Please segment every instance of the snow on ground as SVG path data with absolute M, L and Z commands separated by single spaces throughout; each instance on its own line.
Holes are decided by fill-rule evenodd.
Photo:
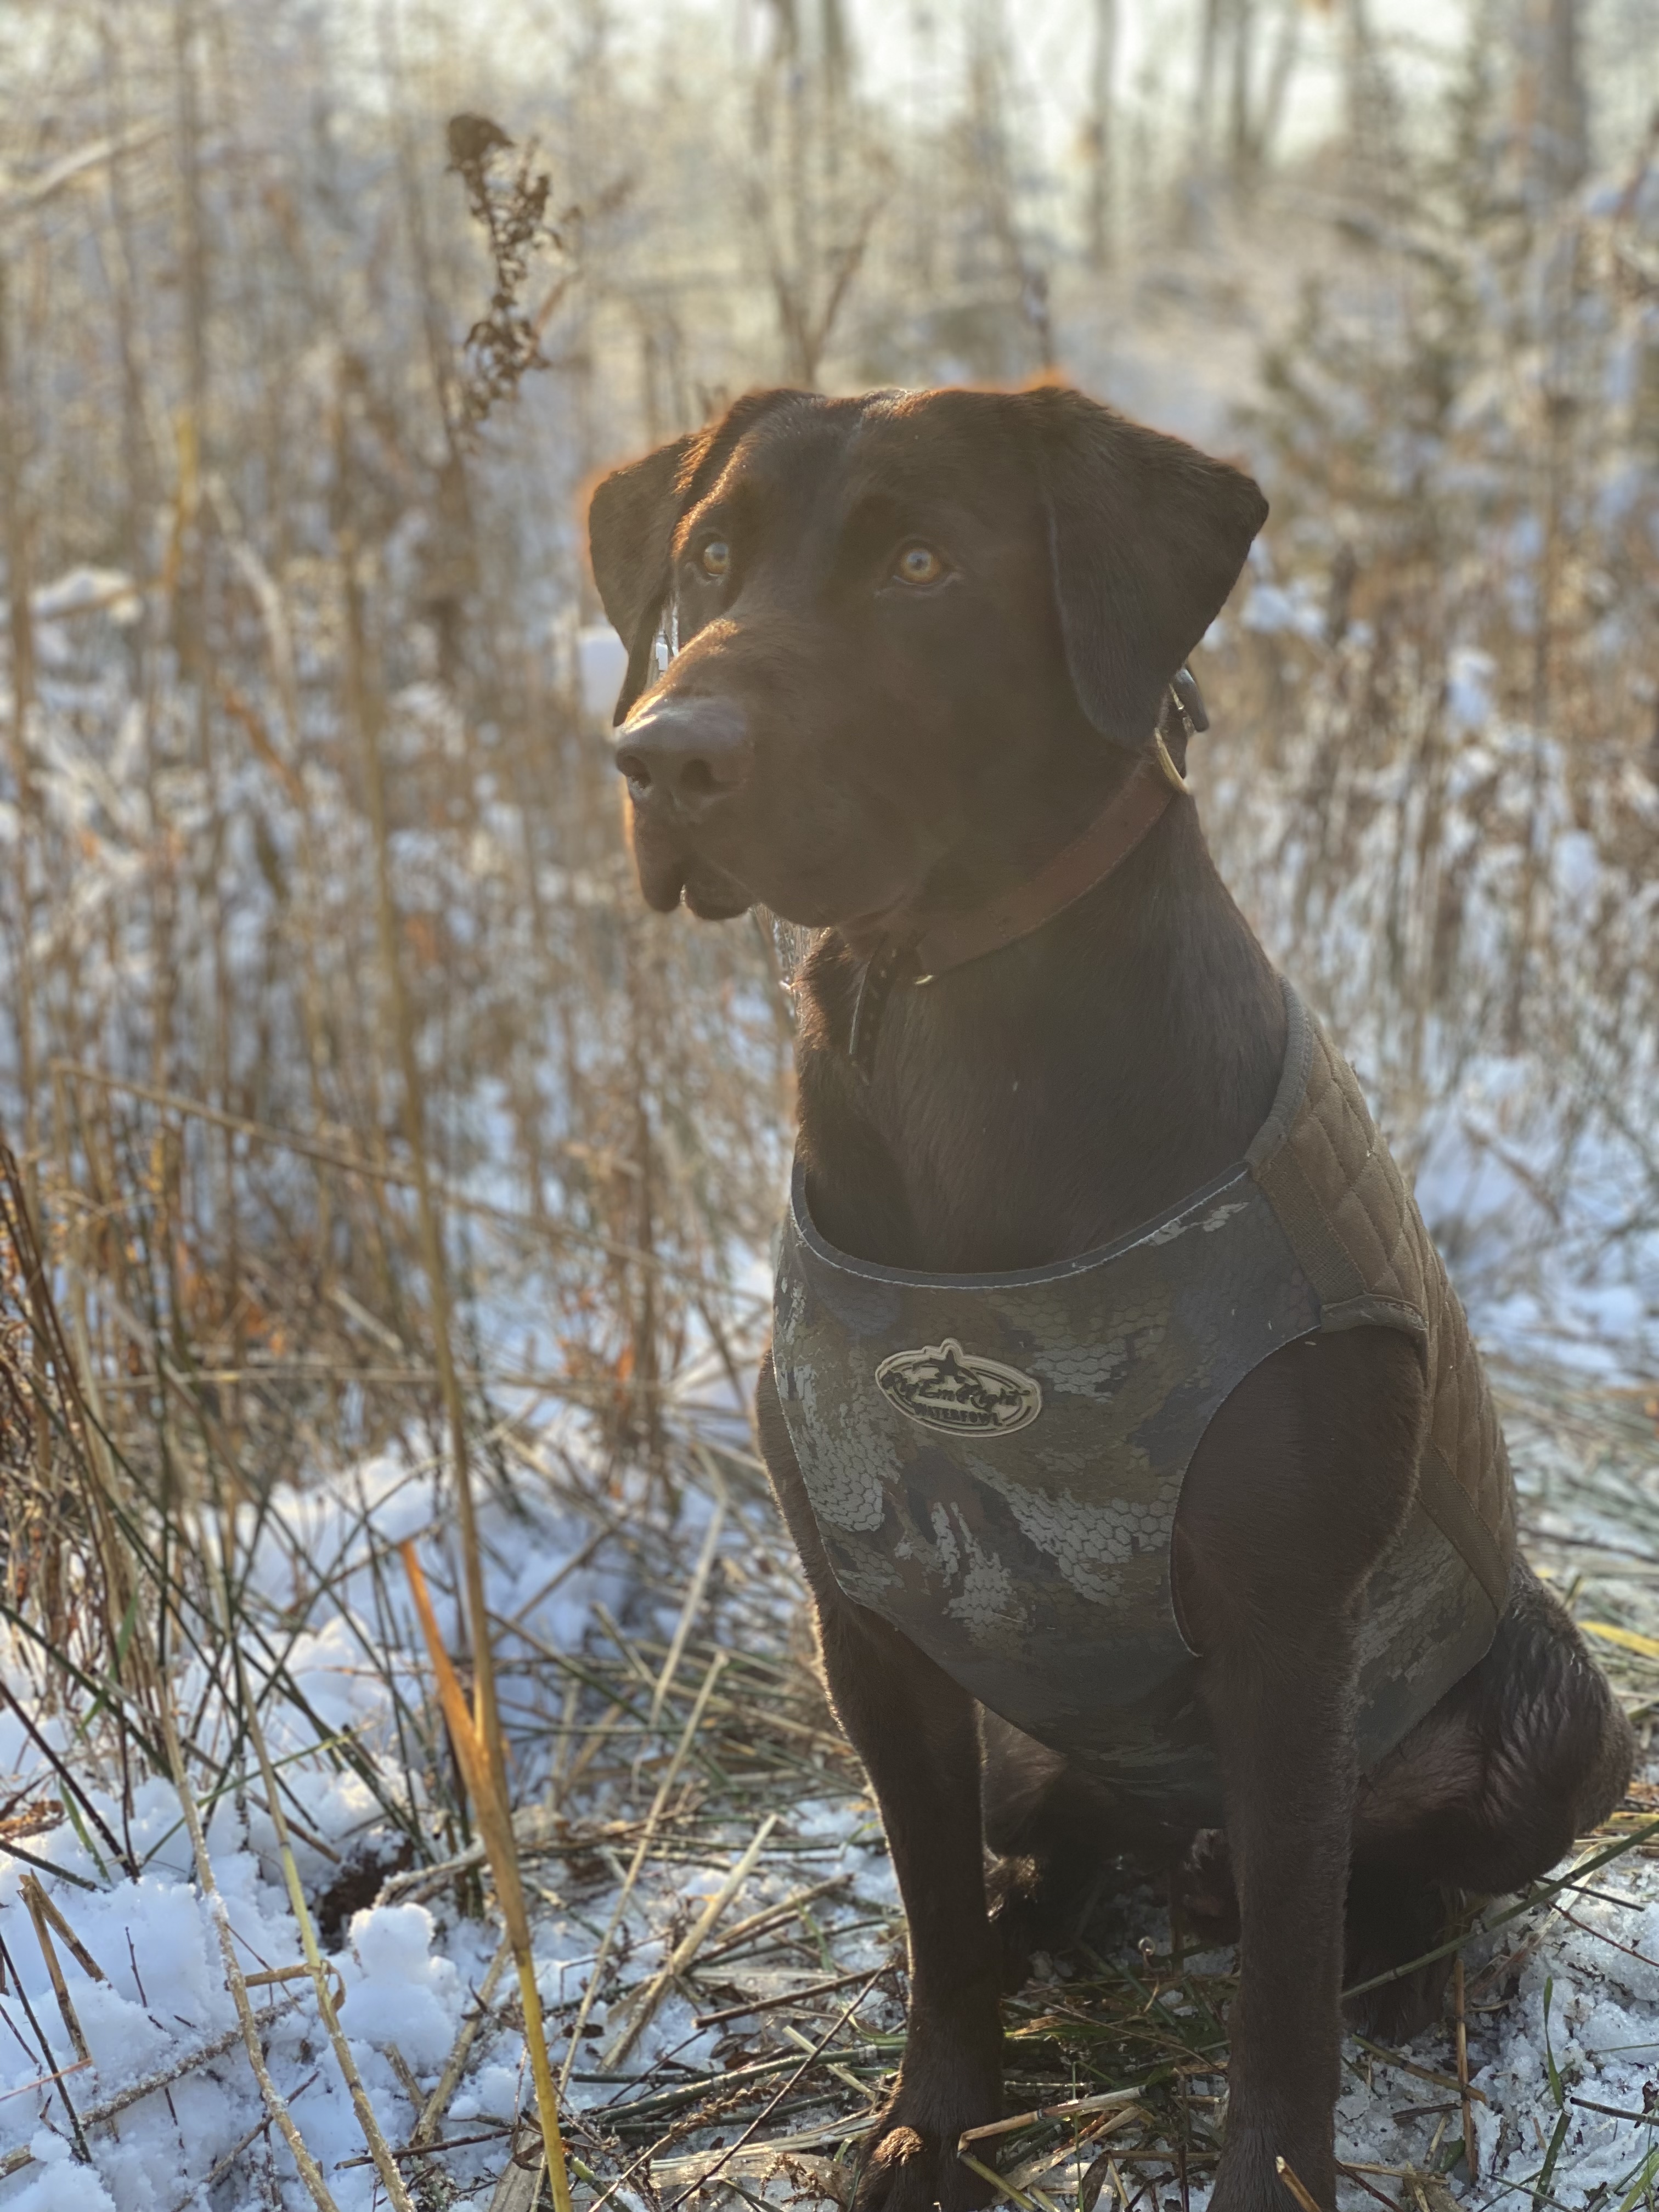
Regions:
M 483 1525 L 503 1656 L 580 1653 L 599 1694 L 571 1702 L 571 1676 L 551 1663 L 507 1668 L 540 1977 L 558 2058 L 605 1953 L 568 2087 L 573 2151 L 609 2180 L 653 2145 L 655 2185 L 685 2187 L 712 2166 L 751 2191 L 826 2191 L 829 2159 L 893 2063 L 902 1993 L 897 1900 L 877 1822 L 801 1665 L 798 1585 L 759 1486 L 728 1489 L 712 1566 L 654 1735 L 642 1720 L 715 1509 L 707 1494 L 685 1493 L 678 1526 L 641 1479 L 606 1504 L 634 1540 L 600 1545 L 574 1489 L 489 1495 Z M 286 2152 L 270 2141 L 169 1786 L 140 1784 L 126 1826 L 112 1794 L 97 1808 L 143 1864 L 129 1881 L 67 1822 L 16 1840 L 63 1872 L 44 1884 L 82 1949 L 54 1943 L 76 2031 L 66 2024 L 22 1891 L 30 1866 L 9 1857 L 0 1879 L 7 1978 L 0 2015 L 0 2205 L 8 2212 L 167 2212 L 304 2202 Z M 1469 1948 L 1470 2048 L 1480 2181 L 1468 2184 L 1449 2030 L 1435 2030 L 1402 2055 L 1350 2045 L 1338 2118 L 1340 2154 L 1394 2201 L 1448 2163 L 1454 2195 L 1483 2207 L 1521 2192 L 1565 2207 L 1634 2205 L 1659 2132 L 1659 1867 L 1653 1846 L 1629 1852 Z M 325 1915 L 349 1854 L 376 1842 L 386 1854 L 329 1937 L 354 2055 L 388 2140 L 405 2146 L 491 1968 L 497 1930 L 462 1910 L 454 1874 L 392 1867 L 391 1836 L 365 1784 L 313 1754 L 288 1765 L 303 1875 Z M 1631 1701 L 1645 1711 L 1659 1666 L 1638 1646 L 1654 1625 L 1659 1462 L 1640 1404 L 1533 1376 L 1510 1408 L 1534 1553 L 1591 1620 Z M 272 1606 L 304 1605 L 304 1571 L 328 1595 L 312 1607 L 291 1656 L 316 1712 L 394 1772 L 386 1683 L 362 1665 L 363 1638 L 407 1639 L 408 1622 L 370 1556 L 420 1532 L 434 1583 L 447 1577 L 429 1474 L 377 1462 L 278 1504 L 255 1576 Z M 487 2203 L 528 2091 L 509 1973 L 497 1979 L 462 2080 L 428 2139 L 453 2147 L 405 2165 L 434 2204 Z M 383 2200 L 307 1984 L 289 1978 L 257 1986 L 270 2067 L 343 2212 L 367 2212 Z M 253 1790 L 211 1807 L 210 1850 L 245 1971 L 270 1973 L 301 1958 L 267 1817 Z M 1093 1940 L 1112 1954 L 1045 1965 L 1022 2019 L 1125 1960 L 1158 1972 L 1169 1929 L 1146 1892 Z M 631 2008 L 772 1811 L 780 1816 L 745 1883 L 619 2059 Z M 720 1652 L 727 1657 L 681 1793 L 648 1843 L 631 1895 L 617 1909 L 668 1747 Z M 23 1790 L 39 1762 L 14 1712 L 0 1721 L 0 1765 Z M 1066 2193 L 1094 2156 L 1043 2142 L 1042 2192 Z M 1162 1997 L 1173 2018 L 1230 1960 L 1217 1957 Z M 612 1748 L 580 1773 L 572 1718 Z M 149 2077 L 173 2078 L 101 2124 L 94 2116 Z M 1628 1820 L 1659 1810 L 1654 1768 Z M 1206 2168 L 1194 2154 L 1188 2196 L 1202 2204 Z M 403 1692 L 418 1705 L 421 1668 L 410 1658 Z M 1130 2192 L 1158 2168 L 1125 2161 Z M 40 2041 L 64 2080 L 45 2086 Z M 842 2070 L 812 2070 L 819 2042 Z

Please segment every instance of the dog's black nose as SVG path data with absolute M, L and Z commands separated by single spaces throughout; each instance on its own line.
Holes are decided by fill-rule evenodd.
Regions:
M 753 762 L 753 748 L 741 709 L 729 702 L 696 696 L 663 699 L 648 704 L 623 726 L 615 757 L 615 766 L 626 777 L 636 803 L 652 802 L 672 808 L 686 819 L 697 820 L 744 781 Z

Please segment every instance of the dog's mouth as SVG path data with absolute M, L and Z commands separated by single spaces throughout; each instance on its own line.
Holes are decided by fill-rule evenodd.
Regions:
M 743 874 L 705 853 L 671 827 L 635 809 L 629 809 L 630 841 L 641 891 L 650 908 L 669 914 L 682 904 L 700 921 L 735 919 L 759 902 L 784 920 L 809 929 L 836 927 L 861 954 L 874 949 L 911 896 L 910 870 L 848 870 L 845 853 L 815 854 L 816 866 L 781 866 L 776 850 L 756 855 L 752 869 L 742 857 Z M 845 879 L 849 873 L 865 878 L 856 887 Z M 894 889 L 895 878 L 902 873 L 904 887 Z
M 682 891 L 683 902 L 692 915 L 702 921 L 721 921 L 738 917 L 747 911 L 753 902 L 751 894 L 734 878 L 708 864 L 694 864 L 686 872 Z
M 636 834 L 634 841 L 635 862 L 641 890 L 649 907 L 660 913 L 672 913 L 683 902 L 697 919 L 707 921 L 731 920 L 748 911 L 754 896 L 734 876 L 707 859 L 677 851 Z

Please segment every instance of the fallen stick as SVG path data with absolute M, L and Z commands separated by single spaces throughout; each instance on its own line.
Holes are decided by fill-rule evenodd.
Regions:
M 1275 2168 L 1279 2179 L 1294 2198 L 1303 2212 L 1322 2212 L 1322 2208 L 1289 2162 L 1281 2155 L 1275 2158 Z
M 50 2087 L 90 2067 L 94 2062 L 89 2058 L 78 2059 L 70 2066 L 58 2069 L 0 2094 L 0 2102 L 9 2101 L 12 2098 L 29 2094 L 33 2091 Z
M 459 1854 L 438 1862 L 392 1875 L 383 1884 L 375 1899 L 376 1905 L 388 1905 L 415 1895 L 417 1899 L 433 1892 L 456 1875 L 483 1866 L 489 1853 L 482 1839 Z M 533 1805 L 517 1808 L 512 1820 L 519 1856 L 523 1858 L 557 1849 L 561 1841 L 555 1831 L 554 1817 L 544 1805 Z
M 1021 2212 L 1041 2212 L 1042 2200 L 1014 2185 L 994 2168 L 967 2153 L 958 2150 L 957 2154 L 960 2162 L 991 2185 L 997 2196 L 1006 2197 L 1021 2208 Z
M 1137 2116 L 1135 2107 L 1127 2106 L 1107 2115 L 1102 2121 L 1087 2130 L 1073 2130 L 1071 2138 L 1037 2154 L 1013 2169 L 1007 2178 L 1016 2186 L 1030 2187 L 1046 2173 L 1067 2160 L 1087 2155 L 1118 2129 L 1127 2124 Z M 1109 2146 L 1103 2154 L 1109 2160 L 1114 2155 Z
M 1356 2035 L 1354 2039 L 1360 2048 L 1379 2061 L 1397 2070 L 1443 2089 L 1457 2091 L 1461 2085 L 1456 2077 L 1413 2062 L 1362 2035 Z M 1482 2091 L 1471 2086 L 1467 2093 L 1473 2100 L 1486 2103 L 1489 2101 Z
M 416 2149 L 428 2145 L 461 2080 L 472 2045 L 488 2014 L 498 1984 L 513 1952 L 511 1936 L 504 1937 L 479 1987 L 474 2008 L 464 2021 L 438 2082 L 421 2110 L 410 2139 Z
M 1365 2177 L 1364 2172 L 1340 2160 L 1336 2162 L 1338 2172 L 1355 2182 L 1362 2190 L 1388 2208 L 1388 2212 L 1402 2212 L 1397 2202 Z
M 13 1841 L 0 1842 L 0 1854 L 17 1858 L 35 1869 L 71 1884 L 84 1891 L 95 1894 L 100 1893 L 100 1885 L 88 1878 L 34 1854 Z
M 259 2136 L 267 2133 L 271 2124 L 270 2115 L 266 2114 L 245 2133 L 184 2196 L 174 2203 L 170 2212 L 190 2212 L 209 2191 L 232 2170 L 236 2161 Z M 294 2091 L 290 2102 L 296 2101 L 317 2081 L 319 2069 L 314 2069 Z
M 1461 1951 L 1455 1957 L 1453 1977 L 1456 2074 L 1463 2130 L 1464 2160 L 1471 2184 L 1479 2179 L 1479 2164 L 1475 2137 L 1468 2060 L 1464 1965 Z
M 1173 2170 L 1178 2167 L 1181 2154 L 1174 2148 L 1125 2148 L 1113 2152 L 1114 2160 L 1119 2163 L 1146 2162 L 1166 2164 Z M 1188 2150 L 1183 2154 L 1188 2165 L 1214 2163 L 1218 2160 L 1220 2152 L 1203 2149 Z
M 631 2050 L 677 1977 L 689 1966 L 720 1917 L 750 1875 L 780 1817 L 773 1813 L 765 1818 L 751 1841 L 696 1923 L 633 2003 L 629 2021 L 602 2057 L 605 2067 L 616 2066 Z
M 793 2054 L 787 2053 L 741 2066 L 727 2067 L 710 2075 L 676 2082 L 623 2104 L 604 2105 L 592 2108 L 611 2127 L 631 2126 L 647 2117 L 653 2120 L 714 2090 L 726 2090 L 775 2075 L 793 2063 Z M 904 2038 L 896 2035 L 889 2039 L 872 2038 L 831 2054 L 832 2063 L 868 2058 L 872 2051 L 901 2051 Z M 885 1968 L 862 1978 L 866 1985 L 873 1984 Z
M 675 1678 L 713 1567 L 727 1511 L 724 1485 L 719 1484 L 704 1538 L 680 1613 L 661 1670 L 653 1686 L 648 1718 L 653 1727 L 658 1723 L 664 1701 Z
M 558 2082 L 562 2093 L 568 2086 L 579 2050 L 579 2036 L 590 2014 L 622 1917 L 647 1854 L 657 1825 L 694 1742 L 711 1695 L 726 1663 L 725 1655 L 718 1652 L 706 1675 L 653 1801 L 602 1937 L 591 1976 L 568 2033 L 568 2045 Z
M 1653 2125 L 1655 2115 L 1652 2112 L 1642 2112 L 1623 2107 L 1617 2107 L 1569 2094 L 1567 2102 L 1579 2108 L 1639 2124 Z
M 866 1970 L 860 1969 L 809 1983 L 800 1988 L 727 2006 L 709 2013 L 696 2014 L 692 2025 L 699 2031 L 737 2019 L 773 2011 L 838 1991 L 863 1978 Z
M 846 2028 L 884 1970 L 879 1968 L 872 1972 L 866 1982 L 758 2115 L 745 2126 L 729 2149 L 721 2153 L 714 2168 L 703 2179 L 707 2181 L 752 2140 L 757 2130 L 827 2051 L 836 2038 Z M 690 2191 L 684 2190 L 665 2211 L 677 2212 Z M 599 2212 L 600 2199 L 592 2209 Z
M 44 1918 L 56 1932 L 78 1965 L 92 1981 L 107 1981 L 108 1978 L 79 1940 L 72 1927 L 33 1874 L 21 1877 L 20 1888 L 33 1917 Z
M 264 2114 L 216 2161 L 207 2175 L 195 2182 L 173 2209 L 173 2212 L 191 2212 L 214 2185 L 229 2172 L 238 2159 L 271 2124 L 269 2114 Z
M 42 1908 L 47 1900 L 37 1878 L 31 1875 L 24 1876 L 19 1887 L 22 1900 L 29 1914 L 58 2006 L 76 2059 L 89 2063 L 92 2057 L 56 1952 L 47 1916 Z
M 958 2143 L 984 2140 L 1044 2121 L 1134 2104 L 1146 2094 L 1146 2083 L 1126 2088 L 1095 2094 L 1037 2108 L 965 2131 L 958 2137 Z
M 241 2039 L 243 2032 L 240 2022 L 217 2037 L 95 2106 L 85 2108 L 79 2116 L 84 2126 L 94 2126 L 111 2121 L 147 2097 L 158 2094 L 198 2067 L 222 2057 Z M 34 2161 L 35 2154 L 29 2145 L 18 2146 L 0 2160 L 0 2179 L 7 2178 Z M 266 2024 L 293 2008 L 299 1998 L 290 1997 L 264 2012 L 262 2022 Z M 58 2078 L 55 2075 L 24 2087 L 31 2089 Z M 62 2070 L 70 2075 L 82 2070 L 82 2063 Z M 269 2114 L 259 2127 L 270 2124 Z
M 768 1907 L 737 1923 L 706 1953 L 705 1963 L 730 1955 L 732 1951 L 747 1941 L 783 1923 L 806 1905 L 835 1891 L 847 1887 L 852 1881 L 851 1875 L 842 1874 L 805 1887 L 773 1906 Z
M 750 2142 L 732 2163 L 744 2170 L 773 2157 L 781 2157 L 825 2145 L 838 2144 L 866 2131 L 870 2124 L 868 2114 L 833 2119 L 788 2136 Z M 690 2183 L 696 2185 L 704 2170 L 721 2157 L 720 2150 L 712 2148 L 652 2162 L 653 2180 L 659 2189 Z M 631 2167 L 617 2177 L 612 2186 L 628 2179 Z M 652 2155 L 648 2150 L 635 2161 L 635 2167 Z

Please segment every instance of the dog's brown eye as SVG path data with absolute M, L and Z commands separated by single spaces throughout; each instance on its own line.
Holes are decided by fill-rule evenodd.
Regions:
M 937 581 L 945 573 L 945 564 L 939 555 L 926 544 L 912 544 L 902 551 L 895 566 L 894 574 L 898 580 L 911 586 L 927 586 Z
M 714 580 L 723 580 L 729 572 L 731 559 L 730 547 L 726 540 L 716 538 L 709 541 L 702 547 L 700 556 L 700 564 L 705 575 Z

